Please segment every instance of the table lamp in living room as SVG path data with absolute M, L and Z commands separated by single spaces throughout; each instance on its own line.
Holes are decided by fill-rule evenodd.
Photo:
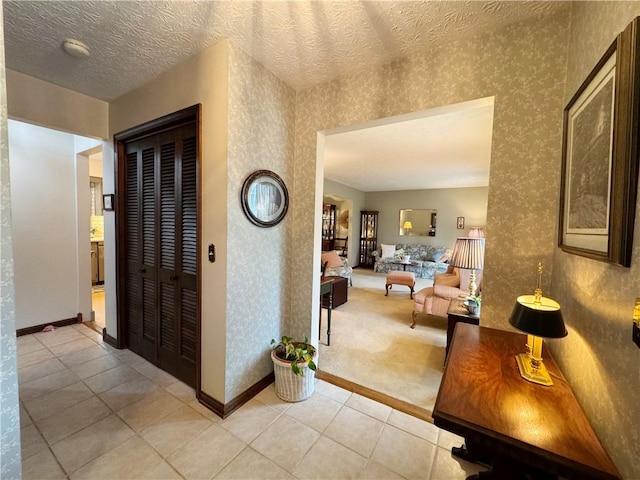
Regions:
M 537 286 L 534 295 L 522 295 L 518 297 L 508 323 L 527 334 L 527 352 L 515 356 L 522 377 L 531 382 L 547 386 L 554 385 L 542 359 L 542 353 L 543 337 L 550 338 L 562 338 L 568 334 L 562 316 L 559 303 L 542 295 L 541 284 L 542 266 L 539 262 Z
M 485 238 L 458 237 L 456 240 L 450 262 L 451 266 L 463 269 L 467 269 L 471 270 L 470 275 L 470 281 L 468 287 L 470 296 L 474 297 L 476 293 L 477 287 L 475 279 L 475 270 L 483 270 Z

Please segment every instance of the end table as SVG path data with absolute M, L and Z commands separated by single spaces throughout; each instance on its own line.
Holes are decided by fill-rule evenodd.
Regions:
M 456 324 L 459 322 L 470 324 L 479 325 L 479 315 L 474 316 L 470 314 L 463 304 L 464 299 L 454 298 L 451 301 L 447 314 L 448 319 L 447 334 L 447 339 L 445 353 L 445 361 L 447 359 L 451 342 Z

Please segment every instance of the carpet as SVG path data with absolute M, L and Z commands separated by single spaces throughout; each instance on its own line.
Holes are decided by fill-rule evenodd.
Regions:
M 319 354 L 319 366 L 321 370 L 425 409 L 432 412 L 444 368 L 447 318 L 420 316 L 415 329 L 411 329 L 413 302 L 409 297 L 409 287 L 395 286 L 385 298 L 385 274 L 378 274 L 369 270 L 355 269 L 353 273 L 353 285 L 348 292 L 348 302 L 333 310 L 332 319 L 331 346 L 326 347 L 326 313 L 324 309 Z M 430 285 L 432 280 L 416 278 L 416 291 Z

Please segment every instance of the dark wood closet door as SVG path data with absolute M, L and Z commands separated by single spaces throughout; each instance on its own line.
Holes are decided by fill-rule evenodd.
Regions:
M 126 266 L 126 310 L 127 344 L 129 348 L 186 383 L 195 387 L 196 379 L 197 277 L 197 141 L 195 124 L 189 124 L 126 144 L 125 190 L 126 238 L 127 259 Z

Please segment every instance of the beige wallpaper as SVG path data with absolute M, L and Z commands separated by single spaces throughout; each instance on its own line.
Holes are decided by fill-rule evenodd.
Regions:
M 519 24 L 476 38 L 459 39 L 442 48 L 406 58 L 374 70 L 349 76 L 299 92 L 296 104 L 296 146 L 293 199 L 295 222 L 293 245 L 294 269 L 307 277 L 293 293 L 292 319 L 299 332 L 308 329 L 311 312 L 311 289 L 314 253 L 309 246 L 313 243 L 316 140 L 317 132 L 474 99 L 495 96 L 494 126 L 487 220 L 487 241 L 483 321 L 484 325 L 505 327 L 516 295 L 533 291 L 537 261 L 542 261 L 550 272 L 555 238 L 556 207 L 561 137 L 562 104 L 569 25 L 569 11 L 565 10 L 553 17 Z
M 552 342 L 554 351 L 563 371 L 571 383 L 575 393 L 610 455 L 625 478 L 632 479 L 640 478 L 640 418 L 638 411 L 640 404 L 640 350 L 631 342 L 633 304 L 636 296 L 640 296 L 640 228 L 636 222 L 631 269 L 615 266 L 565 253 L 558 249 L 554 252 L 553 292 L 562 307 L 569 334 L 566 338 Z M 564 104 L 566 104 L 614 39 L 640 11 L 640 2 L 579 2 L 573 6 Z
M 230 47 L 229 66 L 229 116 L 227 200 L 228 252 L 226 335 L 226 401 L 230 400 L 270 373 L 273 368 L 270 356 L 270 340 L 290 333 L 287 329 L 290 313 L 289 295 L 292 289 L 292 275 L 289 239 L 291 235 L 293 221 L 290 211 L 279 225 L 271 228 L 259 228 L 246 219 L 240 204 L 240 191 L 245 178 L 254 171 L 260 169 L 272 170 L 282 178 L 289 190 L 293 191 L 293 148 L 295 92 L 265 68 L 239 49 Z
M 0 21 L 0 187 L 0 373 L 0 427 L 0 478 L 21 478 L 21 460 L 20 415 L 18 401 L 17 351 L 15 329 L 14 268 L 12 248 L 11 201 L 11 191 L 7 121 L 7 100 L 4 61 L 3 25 Z M 0 10 L 0 20 L 3 14 Z

